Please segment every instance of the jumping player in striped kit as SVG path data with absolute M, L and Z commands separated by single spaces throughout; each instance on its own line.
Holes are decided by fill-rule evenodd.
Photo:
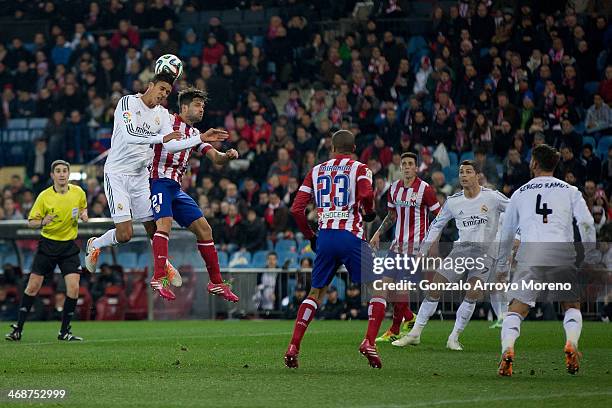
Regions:
M 175 114 L 172 119 L 173 130 L 181 133 L 183 137 L 172 144 L 159 144 L 154 147 L 153 161 L 150 172 L 151 184 L 151 201 L 156 228 L 153 238 L 154 276 L 150 285 L 168 300 L 173 300 L 176 296 L 166 288 L 163 279 L 165 275 L 165 265 L 168 258 L 169 235 L 173 218 L 181 226 L 193 232 L 197 238 L 197 248 L 205 263 L 210 279 L 207 288 L 209 293 L 223 297 L 227 301 L 236 302 L 240 299 L 231 290 L 230 286 L 223 282 L 220 272 L 218 257 L 213 240 L 212 230 L 199 207 L 191 197 L 181 190 L 181 180 L 192 152 L 197 151 L 205 155 L 216 164 L 224 164 L 231 160 L 239 158 L 236 150 L 232 149 L 223 154 L 204 141 L 218 135 L 225 137 L 227 132 L 217 129 L 210 129 L 202 135 L 193 125 L 202 120 L 207 96 L 205 92 L 194 88 L 189 88 L 179 92 L 178 101 L 180 114 Z
M 440 209 L 435 191 L 429 184 L 417 177 L 417 157 L 415 153 L 407 152 L 401 155 L 401 166 L 403 178 L 394 182 L 388 190 L 388 206 L 389 210 L 384 220 L 370 241 L 373 248 L 378 249 L 381 235 L 394 225 L 395 226 L 394 237 L 387 258 L 395 258 L 397 254 L 415 255 L 420 244 L 424 240 L 429 223 L 429 214 L 437 215 Z M 402 292 L 398 291 L 393 294 L 394 299 L 390 299 L 388 293 L 381 291 L 376 294 L 394 302 L 392 325 L 376 342 L 386 342 L 398 340 L 401 335 L 405 335 L 414 326 L 415 316 L 409 306 L 408 292 Z M 417 271 L 392 270 L 386 272 L 382 282 L 398 281 Z
M 370 222 L 375 218 L 371 170 L 364 164 L 352 159 L 355 143 L 353 133 L 341 129 L 332 136 L 334 158 L 316 166 L 307 174 L 291 208 L 291 212 L 305 238 L 310 240 L 312 248 L 316 253 L 312 274 L 312 285 L 309 295 L 299 307 L 293 334 L 285 356 L 285 365 L 290 368 L 297 368 L 300 344 L 309 324 L 313 319 L 330 283 L 340 265 L 344 264 L 348 271 L 352 282 L 362 282 L 362 273 L 370 275 L 373 267 L 372 250 L 366 240 L 363 221 Z M 386 307 L 386 301 L 382 298 L 371 298 L 368 310 L 370 319 L 366 337 L 358 349 L 368 360 L 371 367 L 380 368 L 382 365 L 375 346 L 375 341 Z M 314 198 L 318 213 L 319 235 L 315 234 L 308 224 L 305 214 L 306 205 Z

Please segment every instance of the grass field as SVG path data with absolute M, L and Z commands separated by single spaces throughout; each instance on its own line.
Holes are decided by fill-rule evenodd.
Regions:
M 0 347 L 0 387 L 6 395 L 7 389 L 67 389 L 68 397 L 60 402 L 43 402 L 40 406 L 117 407 L 376 407 L 380 408 L 445 406 L 464 407 L 516 406 L 525 407 L 609 407 L 612 399 L 612 325 L 591 322 L 585 323 L 581 345 L 584 355 L 580 374 L 571 377 L 564 370 L 562 349 L 564 336 L 561 322 L 525 322 L 517 346 L 514 378 L 497 378 L 496 371 L 499 348 L 499 330 L 488 329 L 485 322 L 473 321 L 462 336 L 465 352 L 452 352 L 444 348 L 446 338 L 452 327 L 452 322 L 433 321 L 425 330 L 420 346 L 400 349 L 385 344 L 378 346 L 384 363 L 382 371 L 371 369 L 357 350 L 367 322 L 313 321 L 302 345 L 299 370 L 284 368 L 282 359 L 293 325 L 291 321 L 181 321 L 177 322 L 75 322 L 73 331 L 87 340 L 82 343 L 58 343 L 55 339 L 58 323 L 28 323 L 21 343 L 3 342 Z M 0 406 L 12 407 L 33 405 L 13 402 L 7 403 L 5 399 Z

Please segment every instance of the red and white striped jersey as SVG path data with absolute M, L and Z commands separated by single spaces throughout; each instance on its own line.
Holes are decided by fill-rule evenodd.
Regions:
M 319 230 L 325 229 L 348 230 L 360 239 L 365 239 L 362 216 L 360 212 L 360 208 L 369 213 L 373 212 L 372 172 L 365 164 L 354 160 L 349 155 L 339 155 L 334 158 L 315 166 L 308 174 L 299 190 L 314 198 L 318 213 Z
M 150 169 L 150 175 L 151 179 L 168 178 L 174 180 L 180 184 L 183 175 L 187 167 L 192 152 L 197 151 L 203 154 L 212 149 L 212 145 L 205 143 L 198 143 L 197 145 L 173 153 L 162 144 L 158 144 L 154 145 L 154 152 L 152 165 Z M 181 132 L 183 135 L 180 141 L 195 138 L 200 139 L 200 131 L 196 128 L 187 125 L 177 114 L 171 116 L 172 130 Z
M 397 253 L 406 254 L 414 254 L 418 249 L 420 244 L 425 238 L 429 222 L 428 216 L 430 211 L 435 215 L 439 212 L 440 206 L 437 200 L 435 191 L 429 184 L 417 177 L 416 177 L 411 186 L 404 186 L 403 180 L 395 181 L 388 190 L 388 207 L 390 211 L 395 211 L 397 215 L 395 229 L 395 233 L 393 241 L 391 245 L 391 250 Z

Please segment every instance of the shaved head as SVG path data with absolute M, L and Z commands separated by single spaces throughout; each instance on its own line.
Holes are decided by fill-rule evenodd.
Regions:
M 350 131 L 344 130 L 339 130 L 332 135 L 332 142 L 335 152 L 341 154 L 350 154 L 354 151 L 355 147 L 355 140 L 354 136 Z

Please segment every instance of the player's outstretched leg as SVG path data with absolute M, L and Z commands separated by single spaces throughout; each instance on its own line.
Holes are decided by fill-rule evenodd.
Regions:
M 318 307 L 317 296 L 313 296 L 313 290 L 311 290 L 311 294 L 302 302 L 298 310 L 292 337 L 284 357 L 285 365 L 289 368 L 298 368 L 298 358 L 300 345 L 303 337 L 310 323 L 314 318 Z M 323 288 L 318 290 L 323 291 Z
M 176 300 L 176 295 L 171 290 L 166 287 L 168 286 L 164 280 L 166 277 L 166 268 L 168 257 L 168 246 L 169 238 L 168 234 L 162 231 L 159 231 L 154 234 L 153 239 L 154 272 L 154 276 L 150 283 L 151 287 L 163 298 L 167 300 Z
M 579 371 L 580 359 L 582 355 L 578 350 L 578 341 L 580 337 L 582 326 L 582 316 L 578 307 L 570 307 L 566 309 L 563 324 L 566 335 L 566 343 L 564 348 L 566 368 L 569 374 L 575 374 Z M 576 306 L 580 305 L 572 305 Z
M 231 288 L 229 284 L 224 282 L 221 276 L 217 252 L 213 240 L 209 240 L 207 241 L 198 241 L 197 244 L 198 249 L 205 263 L 211 281 L 207 284 L 207 291 L 211 294 L 219 296 L 227 301 L 235 303 L 239 301 L 239 297 L 231 291 Z
M 392 343 L 393 346 L 403 347 L 407 345 L 416 345 L 420 344 L 420 337 L 423 329 L 426 325 L 431 316 L 435 313 L 438 305 L 438 299 L 430 299 L 426 297 L 421 304 L 418 312 L 414 326 L 408 334 L 393 342 Z
M 498 374 L 501 376 L 512 376 L 512 369 L 514 357 L 514 347 L 516 339 L 520 336 L 520 330 L 523 316 L 519 313 L 510 310 L 504 319 L 501 332 L 501 336 L 502 354 L 500 363 L 498 369 Z
M 359 352 L 366 357 L 371 367 L 376 368 L 382 368 L 382 363 L 377 351 L 376 344 L 376 338 L 385 315 L 386 305 L 386 300 L 381 297 L 372 297 L 368 306 L 368 323 L 366 335 L 359 348 Z

